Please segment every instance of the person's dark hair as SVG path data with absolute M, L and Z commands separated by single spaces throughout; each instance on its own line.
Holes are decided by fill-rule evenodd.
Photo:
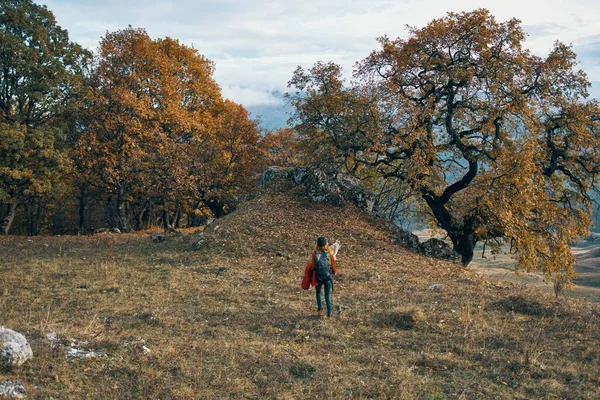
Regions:
M 327 244 L 327 239 L 324 237 L 318 237 L 317 242 L 317 246 L 322 247 L 326 246 Z

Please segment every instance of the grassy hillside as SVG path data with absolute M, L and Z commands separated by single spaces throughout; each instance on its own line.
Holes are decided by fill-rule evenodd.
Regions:
M 24 333 L 30 341 L 36 358 L 19 368 L 0 372 L 0 380 L 20 380 L 33 398 L 153 399 L 232 398 L 416 398 L 428 399 L 531 398 L 600 398 L 600 309 L 596 304 L 570 299 L 559 299 L 510 283 L 493 282 L 457 265 L 421 257 L 395 245 L 383 225 L 349 206 L 343 209 L 311 204 L 292 189 L 281 191 L 271 189 L 242 204 L 236 212 L 210 225 L 199 246 L 197 233 L 170 236 L 164 243 L 153 243 L 147 233 L 82 237 L 0 237 L 0 324 Z M 333 297 L 336 313 L 333 320 L 317 317 L 313 290 L 303 291 L 299 286 L 305 265 L 318 235 L 340 240 L 343 246 L 338 257 L 339 272 Z M 65 361 L 65 348 L 72 339 L 89 342 L 82 347 L 108 353 L 106 358 Z M 43 338 L 52 331 L 60 336 L 62 345 L 54 349 Z M 444 284 L 441 292 L 428 291 L 431 284 Z M 152 352 L 146 355 L 140 346 L 146 345 Z

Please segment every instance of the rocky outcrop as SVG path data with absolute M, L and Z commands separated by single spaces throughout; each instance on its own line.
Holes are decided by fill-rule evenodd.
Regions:
M 326 203 L 338 206 L 343 206 L 350 202 L 366 212 L 373 214 L 376 212 L 376 199 L 375 195 L 364 188 L 360 180 L 349 175 L 343 174 L 339 174 L 334 177 L 327 175 L 324 171 L 317 169 L 307 169 L 303 168 L 294 170 L 292 176 L 296 184 L 304 184 L 307 195 L 313 202 Z
M 460 261 L 460 255 L 453 250 L 450 244 L 440 239 L 435 238 L 431 238 L 420 245 L 421 252 L 426 256 L 434 258 L 456 262 Z
M 339 186 L 321 170 L 315 169 L 309 171 L 304 179 L 304 183 L 307 195 L 313 202 L 331 204 L 337 206 L 344 206 L 346 203 L 346 199 L 342 196 L 342 192 Z
M 28 360 L 34 357 L 30 346 L 25 337 L 21 334 L 8 328 L 0 327 L 0 367 L 5 367 L 20 366 Z
M 16 381 L 0 381 L 0 398 L 5 399 L 23 399 L 27 397 L 27 393 L 24 387 L 20 382 Z
M 395 243 L 402 246 L 412 250 L 416 252 L 421 252 L 421 247 L 418 236 L 410 232 L 405 231 L 394 225 L 390 224 L 392 227 L 394 238 Z
M 330 204 L 336 206 L 344 206 L 350 202 L 365 211 L 374 214 L 376 213 L 376 196 L 364 188 L 360 180 L 352 176 L 345 174 L 337 174 L 335 177 L 328 174 L 321 169 L 304 167 L 289 168 L 276 166 L 270 166 L 262 174 L 258 182 L 259 186 L 263 186 L 268 183 L 273 183 L 279 181 L 291 181 L 296 185 L 304 185 L 307 195 L 313 202 Z
M 376 210 L 376 196 L 371 192 L 365 189 L 359 179 L 356 178 L 349 175 L 338 175 L 334 181 L 341 190 L 343 197 L 361 209 L 370 213 L 374 213 Z
M 310 173 L 306 167 L 298 167 L 293 169 L 291 173 L 293 182 L 297 185 L 303 184 Z
M 292 169 L 278 166 L 269 166 L 262 174 L 259 179 L 258 184 L 260 186 L 262 186 L 269 182 L 279 179 L 288 177 Z

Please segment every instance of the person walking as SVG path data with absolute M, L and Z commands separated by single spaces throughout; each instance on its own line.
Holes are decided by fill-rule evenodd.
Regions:
M 332 318 L 332 301 L 331 294 L 333 290 L 333 275 L 337 273 L 337 267 L 334 255 L 327 243 L 326 237 L 318 237 L 317 242 L 317 247 L 313 252 L 310 260 L 305 268 L 304 275 L 301 286 L 304 290 L 308 290 L 312 284 L 316 289 L 316 298 L 318 314 L 323 316 L 322 293 L 322 288 L 324 288 L 325 301 L 327 309 L 327 316 Z

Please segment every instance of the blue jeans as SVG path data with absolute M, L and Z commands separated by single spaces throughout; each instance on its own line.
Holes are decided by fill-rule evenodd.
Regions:
M 323 307 L 322 306 L 321 291 L 321 287 L 324 286 L 325 298 L 327 309 L 327 315 L 331 317 L 332 311 L 332 302 L 331 297 L 332 285 L 332 281 L 327 281 L 324 283 L 316 285 L 316 296 L 317 306 L 320 311 Z

